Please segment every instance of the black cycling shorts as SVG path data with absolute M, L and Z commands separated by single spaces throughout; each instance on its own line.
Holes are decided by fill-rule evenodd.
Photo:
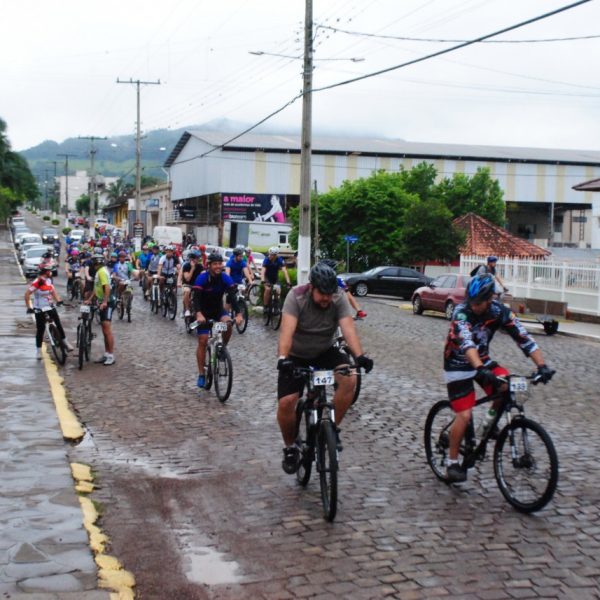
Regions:
M 342 352 L 337 348 L 331 347 L 326 351 L 314 358 L 310 359 L 304 359 L 291 355 L 288 357 L 297 367 L 313 367 L 326 370 L 331 370 L 341 365 L 348 365 L 348 358 L 346 354 Z M 303 377 L 297 378 L 291 373 L 279 371 L 278 380 L 278 399 L 295 393 L 302 394 L 305 382 Z

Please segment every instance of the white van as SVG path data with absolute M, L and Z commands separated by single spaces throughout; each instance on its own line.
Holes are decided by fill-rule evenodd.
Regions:
M 167 226 L 155 226 L 152 236 L 157 244 L 162 245 L 174 244 L 181 248 L 183 241 L 183 233 L 181 229 L 177 227 Z

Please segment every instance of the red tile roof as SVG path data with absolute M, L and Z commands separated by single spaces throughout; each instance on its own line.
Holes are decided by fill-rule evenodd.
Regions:
M 465 243 L 461 250 L 461 254 L 466 255 L 486 256 L 491 255 L 502 257 L 506 256 L 515 257 L 540 257 L 549 256 L 551 252 L 514 235 L 480 216 L 473 213 L 469 213 L 455 219 L 453 222 L 456 227 L 466 233 Z

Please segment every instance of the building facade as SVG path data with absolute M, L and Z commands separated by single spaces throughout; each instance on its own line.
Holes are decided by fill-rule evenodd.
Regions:
M 64 175 L 56 177 L 56 182 L 59 192 L 60 208 L 63 213 L 76 211 L 76 202 L 81 196 L 90 194 L 92 181 L 86 170 L 82 170 L 66 176 Z M 109 203 L 107 190 L 110 185 L 118 180 L 118 177 L 107 177 L 97 174 L 94 178 L 99 210 L 103 210 Z

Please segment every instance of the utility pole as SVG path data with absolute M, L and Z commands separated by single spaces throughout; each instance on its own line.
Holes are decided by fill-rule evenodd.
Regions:
M 129 84 L 135 84 L 137 89 L 137 113 L 136 136 L 136 186 L 135 209 L 135 223 L 139 223 L 141 218 L 141 133 L 140 108 L 140 85 L 160 85 L 160 80 L 154 81 L 149 81 L 133 80 L 131 77 L 129 81 L 123 81 L 118 78 L 116 83 Z M 134 237 L 142 237 L 143 232 L 136 232 L 142 234 L 139 236 L 135 235 L 136 231 L 134 231 Z
M 94 166 L 95 155 L 97 151 L 94 145 L 94 141 L 99 140 L 104 140 L 108 139 L 107 137 L 87 136 L 78 136 L 78 139 L 90 140 L 91 144 L 90 151 L 91 164 L 90 183 L 90 213 L 93 213 L 95 217 L 98 211 L 98 207 L 96 191 L 96 182 Z
M 54 165 L 54 172 L 53 189 L 52 198 L 53 196 L 53 201 L 56 201 L 56 188 L 57 170 L 57 166 L 59 161 L 48 161 L 49 163 Z M 59 213 L 60 211 L 60 201 L 59 203 Z
M 74 157 L 74 154 L 57 154 L 57 156 L 61 156 L 65 158 L 65 214 L 68 214 L 69 206 L 69 194 L 68 175 L 69 167 L 68 163 L 69 161 L 69 157 Z M 60 197 L 59 199 L 59 213 L 60 211 Z
M 310 199 L 312 136 L 312 82 L 313 60 L 313 7 L 312 0 L 305 0 L 305 24 L 304 47 L 302 128 L 301 137 L 300 193 L 299 237 L 298 242 L 298 284 L 304 284 L 308 282 L 311 259 L 311 222 Z
M 315 241 L 314 258 L 315 263 L 319 262 L 321 254 L 320 250 L 319 227 L 319 212 L 317 182 L 315 179 L 313 183 L 314 187 L 315 211 L 315 233 L 314 237 Z
M 48 207 L 47 185 L 48 173 L 48 168 L 43 171 L 45 172 L 44 187 L 44 205 L 47 210 Z

